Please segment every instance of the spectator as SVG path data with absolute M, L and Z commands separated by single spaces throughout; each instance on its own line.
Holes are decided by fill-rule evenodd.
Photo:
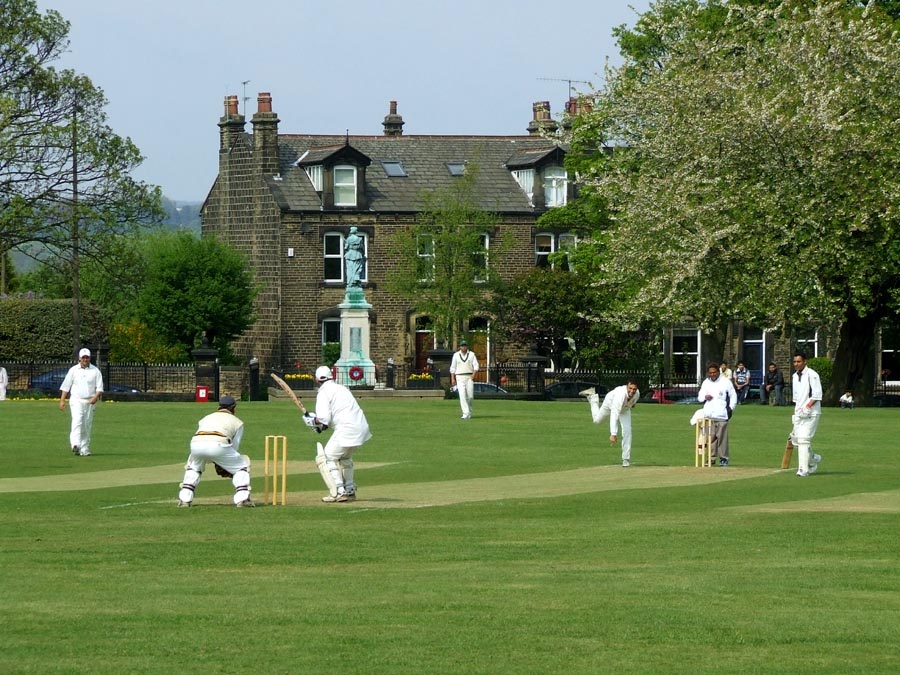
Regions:
M 843 395 L 839 398 L 840 407 L 844 409 L 853 409 L 855 405 L 852 392 L 851 390 L 846 390 Z
M 784 384 L 785 386 L 783 375 L 774 362 L 770 362 L 760 390 L 760 400 L 761 404 L 766 405 L 780 406 L 784 405 L 783 394 Z
M 743 403 L 746 399 L 749 392 L 750 384 L 750 372 L 745 366 L 744 361 L 739 361 L 733 375 L 733 384 L 737 394 L 738 404 Z

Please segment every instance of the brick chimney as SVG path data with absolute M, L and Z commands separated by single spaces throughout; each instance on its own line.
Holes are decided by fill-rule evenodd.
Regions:
M 530 135 L 539 135 L 544 132 L 555 133 L 558 129 L 558 124 L 551 118 L 550 105 L 549 101 L 539 101 L 533 103 L 533 119 L 528 125 L 527 130 Z
M 277 116 L 272 110 L 272 95 L 268 92 L 259 92 L 257 100 L 257 112 L 252 116 L 254 151 L 258 164 L 263 175 L 275 175 L 280 173 L 280 167 L 278 147 L 278 125 L 280 121 Z
M 385 116 L 383 123 L 385 136 L 401 136 L 403 132 L 402 129 L 404 122 L 401 116 L 397 112 L 397 102 L 392 100 L 390 103 L 389 114 Z
M 244 132 L 245 119 L 243 115 L 238 114 L 238 97 L 234 95 L 225 96 L 224 105 L 224 114 L 217 125 L 220 127 L 220 152 L 229 150 L 234 144 L 236 139 L 240 137 Z

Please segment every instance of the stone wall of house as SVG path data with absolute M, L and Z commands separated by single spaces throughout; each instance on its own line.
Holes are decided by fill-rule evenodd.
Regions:
M 280 322 L 281 290 L 280 249 L 280 211 L 255 162 L 250 144 L 245 136 L 234 138 L 231 147 L 220 150 L 219 174 L 202 213 L 202 231 L 204 235 L 214 234 L 244 255 L 250 263 L 259 292 L 254 305 L 256 318 L 254 325 L 232 344 L 235 354 L 243 363 L 257 355 L 263 368 L 279 363 L 281 359 L 279 341 L 281 333 Z

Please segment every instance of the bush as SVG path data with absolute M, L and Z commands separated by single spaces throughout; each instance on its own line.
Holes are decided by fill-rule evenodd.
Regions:
M 826 357 L 816 357 L 808 359 L 807 364 L 810 368 L 818 373 L 820 377 L 823 389 L 826 390 L 829 386 L 831 382 L 833 373 L 833 360 Z
M 68 360 L 73 358 L 73 308 L 71 300 L 52 300 L 23 297 L 21 298 L 0 298 L 0 357 L 11 360 Z M 95 345 L 106 341 L 105 330 L 96 307 L 88 303 L 83 303 L 81 309 L 81 344 Z

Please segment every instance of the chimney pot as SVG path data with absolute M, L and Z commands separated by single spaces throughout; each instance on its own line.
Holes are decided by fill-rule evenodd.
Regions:
M 238 97 L 235 95 L 230 95 L 225 97 L 225 116 L 228 117 L 236 116 L 238 113 Z
M 272 95 L 268 92 L 260 92 L 257 99 L 258 107 L 258 112 L 263 113 L 272 113 Z

